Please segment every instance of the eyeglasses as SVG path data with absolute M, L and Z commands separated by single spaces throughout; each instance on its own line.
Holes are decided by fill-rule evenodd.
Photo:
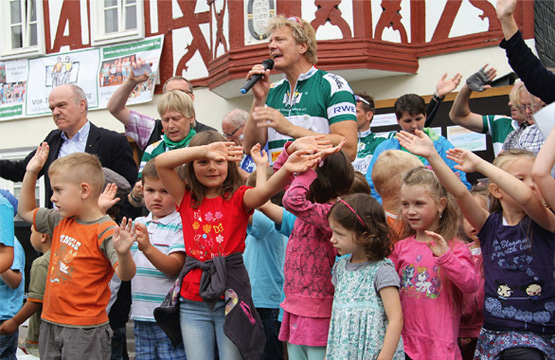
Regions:
M 523 104 L 519 106 L 518 105 L 518 109 L 522 112 L 524 113 L 525 112 L 528 110 L 533 111 L 537 110 L 540 106 L 536 104 Z
M 225 133 L 224 131 L 224 135 L 229 138 L 233 138 L 233 137 L 237 131 L 243 127 L 245 125 L 243 124 L 242 124 L 230 133 Z

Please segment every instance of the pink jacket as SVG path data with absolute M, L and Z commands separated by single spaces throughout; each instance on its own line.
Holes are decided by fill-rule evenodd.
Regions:
M 306 198 L 309 186 L 316 177 L 316 173 L 311 169 L 296 177 L 283 197 L 283 204 L 285 208 L 297 217 L 293 230 L 286 248 L 286 252 L 284 272 L 284 287 L 285 299 L 282 306 L 285 311 L 299 316 L 320 318 L 331 317 L 331 312 L 334 290 L 331 280 L 331 273 L 336 253 L 330 242 L 332 233 L 327 220 L 327 215 L 333 204 L 329 203 L 323 204 L 310 202 Z
M 454 300 L 460 301 L 461 293 L 472 293 L 476 291 L 478 286 L 478 277 L 470 251 L 464 243 L 455 239 L 451 249 L 440 257 L 435 257 L 426 244 L 417 240 L 412 236 L 402 240 L 396 244 L 393 252 L 390 257 L 395 264 L 396 269 L 401 279 L 400 295 L 404 318 L 404 327 L 402 333 L 405 351 L 414 360 L 436 360 L 462 359 L 457 342 L 461 312 L 461 304 L 456 304 Z M 443 282 L 445 278 L 449 279 L 450 290 Z M 458 288 L 458 293 L 454 287 Z

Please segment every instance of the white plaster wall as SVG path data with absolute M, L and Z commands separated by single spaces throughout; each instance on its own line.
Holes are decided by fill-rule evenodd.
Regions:
M 354 91 L 365 91 L 374 96 L 375 100 L 396 98 L 405 93 L 415 93 L 423 95 L 431 95 L 435 89 L 435 84 L 445 71 L 451 76 L 457 72 L 461 72 L 464 79 L 473 73 L 486 63 L 497 68 L 499 77 L 511 72 L 504 51 L 495 45 L 494 47 L 466 51 L 450 54 L 422 58 L 418 61 L 420 65 L 417 74 L 401 75 L 362 81 L 350 82 Z M 17 148 L 35 146 L 55 127 L 51 117 L 41 117 L 4 121 L 0 122 L 0 151 Z M 230 100 L 226 100 L 207 89 L 195 89 L 195 108 L 198 120 L 219 130 L 222 117 L 233 108 L 240 107 L 249 112 L 252 99 L 250 95 L 241 96 Z M 89 113 L 89 119 L 97 125 L 120 132 L 124 131 L 123 126 L 105 110 L 96 110 Z M 135 105 L 130 108 L 157 118 L 156 101 L 160 95 L 156 95 L 153 101 L 147 104 Z M 527 40 L 528 45 L 534 49 L 534 40 Z

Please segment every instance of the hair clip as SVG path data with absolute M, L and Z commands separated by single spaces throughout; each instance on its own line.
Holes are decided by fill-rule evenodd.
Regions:
M 367 228 L 367 225 L 357 213 L 349 204 L 339 197 L 338 196 L 337 201 L 338 201 L 345 205 L 356 217 L 360 223 L 364 228 Z

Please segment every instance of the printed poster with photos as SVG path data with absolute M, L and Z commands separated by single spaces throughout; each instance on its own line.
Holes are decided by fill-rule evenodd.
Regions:
M 96 81 L 95 77 L 89 74 L 97 74 L 99 63 L 99 55 L 100 49 L 96 48 L 92 48 L 64 53 L 51 54 L 29 60 L 28 85 L 26 103 L 26 115 L 30 116 L 45 115 L 50 113 L 48 101 L 48 97 L 53 88 L 65 84 L 74 84 L 80 86 L 86 94 L 89 109 L 93 109 L 98 107 L 98 99 Z
M 19 60 L 3 62 L 0 62 L 0 120 L 9 119 L 23 116 L 23 108 L 25 97 L 28 68 L 28 61 L 26 60 Z
M 84 90 L 88 101 L 89 109 L 104 109 L 111 95 L 128 77 L 133 63 L 146 64 L 146 68 L 150 74 L 148 80 L 138 85 L 133 91 L 128 102 L 130 104 L 147 102 L 153 99 L 154 87 L 158 77 L 158 71 L 164 36 L 160 35 L 131 43 L 121 44 L 97 48 L 90 48 L 41 56 L 40 58 L 16 60 L 0 62 L 0 121 L 16 118 L 49 115 L 48 96 L 54 87 L 64 84 L 76 84 Z
M 100 108 L 106 108 L 107 103 L 111 96 L 118 87 L 126 81 L 129 76 L 132 69 L 142 65 L 136 72 L 141 72 L 136 76 L 150 72 L 150 75 L 146 81 L 138 84 L 132 92 L 127 103 L 128 104 L 144 103 L 152 100 L 158 72 L 164 37 L 161 35 L 136 42 L 104 47 L 100 49 L 101 58 L 97 84 L 99 90 L 98 95 Z

